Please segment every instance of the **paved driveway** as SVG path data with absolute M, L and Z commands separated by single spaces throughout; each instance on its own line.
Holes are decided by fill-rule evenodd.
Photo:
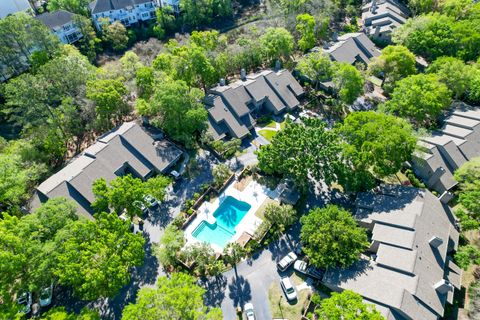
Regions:
M 250 302 L 254 305 L 256 317 L 258 319 L 272 319 L 269 307 L 268 296 L 269 289 L 272 283 L 280 281 L 280 276 L 275 265 L 283 256 L 294 248 L 298 242 L 299 230 L 299 223 L 284 236 L 271 244 L 267 248 L 253 256 L 252 259 L 239 263 L 236 269 L 229 270 L 219 277 L 212 279 L 203 286 L 208 290 L 205 297 L 207 305 L 216 306 L 221 306 L 223 314 L 225 320 L 232 320 L 236 319 L 236 307 L 239 306 L 243 307 L 245 303 Z M 290 268 L 288 275 L 292 273 L 292 269 Z

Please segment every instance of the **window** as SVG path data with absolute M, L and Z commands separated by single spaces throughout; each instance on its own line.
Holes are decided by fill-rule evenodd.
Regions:
M 68 24 L 63 26 L 64 31 L 67 31 L 71 29 L 71 26 Z

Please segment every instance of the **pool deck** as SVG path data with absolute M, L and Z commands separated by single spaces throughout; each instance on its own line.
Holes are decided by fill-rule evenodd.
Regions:
M 211 224 L 215 224 L 216 218 L 212 215 L 226 197 L 231 196 L 241 201 L 248 203 L 251 207 L 240 222 L 235 228 L 235 234 L 229 242 L 234 242 L 245 232 L 253 235 L 258 226 L 261 224 L 262 220 L 255 215 L 256 212 L 267 198 L 275 199 L 278 195 L 266 187 L 261 185 L 254 181 L 251 181 L 242 192 L 234 187 L 234 182 L 229 185 L 214 201 L 213 204 L 207 201 L 202 204 L 197 211 L 197 217 L 189 224 L 184 233 L 186 238 L 186 245 L 190 245 L 201 241 L 192 236 L 192 232 L 197 228 L 200 223 L 204 220 Z M 211 243 L 210 245 L 216 252 L 221 253 L 223 252 L 223 248 L 215 244 Z

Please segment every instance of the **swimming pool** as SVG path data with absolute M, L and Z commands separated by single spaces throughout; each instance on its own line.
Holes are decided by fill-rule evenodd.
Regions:
M 227 196 L 213 214 L 216 219 L 216 223 L 212 224 L 204 220 L 198 225 L 192 233 L 192 236 L 203 242 L 213 243 L 223 248 L 231 239 L 235 234 L 235 228 L 244 217 L 251 207 L 251 205 L 245 202 L 238 200 L 231 196 Z

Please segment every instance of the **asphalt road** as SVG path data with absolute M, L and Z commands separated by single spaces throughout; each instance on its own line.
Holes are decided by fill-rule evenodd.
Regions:
M 290 229 L 287 234 L 271 244 L 265 249 L 255 255 L 250 259 L 242 262 L 237 265 L 236 270 L 232 269 L 224 273 L 219 277 L 211 279 L 203 285 L 207 290 L 205 298 L 207 305 L 214 306 L 220 306 L 225 320 L 232 320 L 236 319 L 236 307 L 243 307 L 245 303 L 250 302 L 254 305 L 256 318 L 259 319 L 272 319 L 269 306 L 268 297 L 268 291 L 273 282 L 280 282 L 280 275 L 277 270 L 276 264 L 283 256 L 294 248 L 298 242 L 299 230 L 298 223 L 294 228 Z M 287 274 L 291 274 L 293 269 L 287 270 Z

